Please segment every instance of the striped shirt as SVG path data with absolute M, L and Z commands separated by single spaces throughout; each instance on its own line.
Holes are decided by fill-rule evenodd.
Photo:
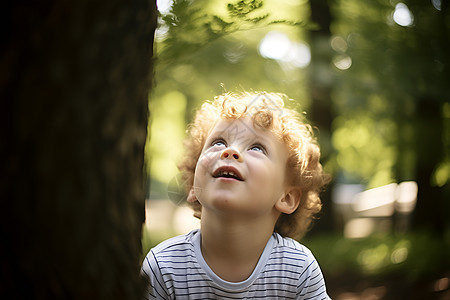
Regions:
M 143 263 L 142 272 L 149 281 L 146 299 L 305 299 L 330 299 L 327 293 L 322 273 L 317 262 L 309 249 L 292 239 L 283 237 L 276 233 L 271 236 L 252 274 L 244 281 L 235 283 L 226 281 L 217 276 L 206 263 L 202 255 L 200 245 L 201 238 L 199 230 L 195 230 L 187 234 L 172 238 L 158 245 L 148 253 Z

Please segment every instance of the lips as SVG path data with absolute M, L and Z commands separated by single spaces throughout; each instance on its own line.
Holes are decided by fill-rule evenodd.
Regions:
M 239 171 L 235 168 L 230 166 L 223 166 L 218 168 L 217 168 L 212 175 L 215 178 L 231 178 L 235 179 L 239 181 L 243 181 L 244 180 L 242 176 Z

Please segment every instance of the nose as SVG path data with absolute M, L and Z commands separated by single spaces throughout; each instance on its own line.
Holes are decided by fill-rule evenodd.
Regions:
M 220 158 L 223 159 L 234 159 L 238 161 L 239 162 L 243 162 L 243 158 L 239 151 L 233 147 L 228 147 L 221 153 Z

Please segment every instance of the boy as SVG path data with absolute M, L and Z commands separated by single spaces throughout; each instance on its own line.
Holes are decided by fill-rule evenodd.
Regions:
M 311 252 L 305 247 L 289 237 L 297 238 L 305 233 L 313 216 L 321 210 L 319 193 L 327 181 L 319 161 L 320 151 L 313 138 L 311 127 L 303 122 L 295 111 L 284 108 L 283 95 L 263 93 L 246 93 L 235 95 L 228 93 L 215 98 L 213 102 L 202 105 L 188 131 L 188 138 L 185 143 L 186 153 L 179 167 L 184 174 L 188 193 L 187 200 L 194 209 L 194 215 L 201 219 L 201 229 L 163 242 L 150 251 L 143 263 L 142 271 L 149 280 L 147 299 L 329 299 L 321 271 Z

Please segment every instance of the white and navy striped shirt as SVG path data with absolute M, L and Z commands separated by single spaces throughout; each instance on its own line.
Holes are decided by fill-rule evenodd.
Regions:
M 146 299 L 306 299 L 330 299 L 326 292 L 323 276 L 318 264 L 309 249 L 292 239 L 283 237 L 276 233 L 271 236 L 252 274 L 244 281 L 235 283 L 226 281 L 217 276 L 209 267 L 202 256 L 200 245 L 200 230 L 195 230 L 187 234 L 172 238 L 158 245 L 148 253 L 143 263 L 142 272 L 148 279 L 149 283 Z

